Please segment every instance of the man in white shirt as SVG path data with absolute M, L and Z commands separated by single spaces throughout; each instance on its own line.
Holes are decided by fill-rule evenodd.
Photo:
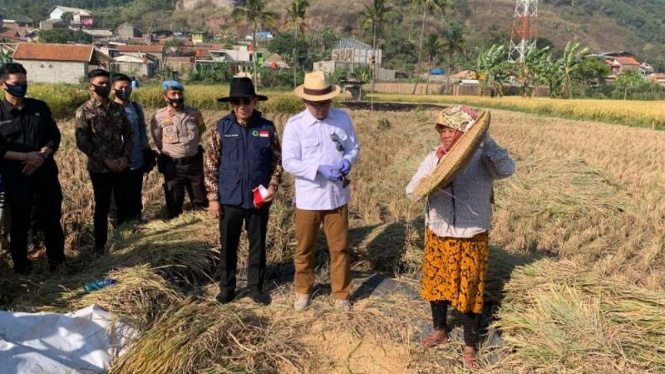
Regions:
M 350 200 L 349 181 L 346 177 L 357 161 L 359 153 L 359 146 L 351 120 L 347 113 L 341 110 L 332 108 L 332 99 L 340 93 L 340 88 L 327 82 L 322 71 L 306 74 L 304 84 L 294 90 L 295 94 L 301 98 L 306 107 L 304 111 L 290 118 L 285 127 L 282 145 L 282 161 L 284 170 L 296 176 L 296 191 L 295 195 L 297 247 L 295 257 L 295 283 L 296 299 L 293 307 L 298 311 L 304 310 L 309 304 L 315 279 L 315 249 L 320 227 L 323 224 L 330 253 L 330 271 L 332 294 L 337 308 L 345 311 L 350 309 L 349 297 L 350 291 L 350 259 L 348 249 L 348 201 Z

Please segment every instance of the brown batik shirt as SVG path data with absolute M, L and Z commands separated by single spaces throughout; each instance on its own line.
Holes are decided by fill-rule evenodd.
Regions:
M 77 146 L 88 158 L 88 170 L 92 173 L 102 173 L 112 171 L 105 165 L 105 160 L 126 157 L 130 165 L 134 140 L 134 135 L 132 127 L 125 113 L 124 107 L 110 100 L 107 106 L 94 98 L 91 99 L 79 107 L 76 113 L 75 126 L 75 137 Z
M 205 154 L 204 164 L 205 168 L 205 177 L 204 181 L 207 192 L 207 197 L 209 201 L 218 201 L 219 167 L 222 150 L 221 140 L 217 127 L 212 127 L 211 136 L 207 150 Z M 271 179 L 269 184 L 277 188 L 281 182 L 282 174 L 282 165 L 281 161 L 282 155 L 279 139 L 277 132 L 275 130 L 271 145 L 271 171 L 272 169 Z M 242 127 L 246 127 L 247 123 L 236 118 L 237 123 Z M 260 112 L 255 111 L 254 115 L 260 115 Z

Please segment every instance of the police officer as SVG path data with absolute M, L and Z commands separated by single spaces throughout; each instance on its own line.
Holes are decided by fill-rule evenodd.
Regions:
M 10 234 L 10 249 L 16 273 L 25 274 L 32 270 L 32 264 L 27 255 L 27 234 L 30 227 L 33 203 L 44 232 L 49 269 L 53 271 L 65 261 L 64 246 L 64 235 L 60 222 L 61 214 L 62 192 L 58 177 L 58 168 L 53 156 L 60 144 L 61 134 L 45 102 L 25 97 L 27 89 L 27 73 L 23 66 L 17 63 L 8 63 L 0 66 L 0 80 L 5 93 L 5 100 L 0 105 L 0 170 L 6 190 L 11 219 Z
M 271 302 L 270 297 L 262 291 L 266 265 L 266 238 L 270 204 L 274 197 L 281 179 L 281 148 L 274 124 L 265 118 L 255 108 L 257 101 L 267 100 L 266 96 L 256 95 L 253 83 L 249 78 L 234 78 L 231 83 L 229 96 L 217 100 L 231 103 L 232 112 L 222 118 L 212 131 L 209 151 L 206 158 L 206 185 L 208 189 L 209 209 L 216 217 L 220 217 L 221 257 L 218 272 L 221 277 L 219 294 L 216 299 L 223 304 L 234 300 L 236 284 L 237 252 L 243 223 L 247 229 L 249 242 L 249 255 L 247 269 L 247 284 L 250 298 L 258 304 L 266 305 Z M 266 189 L 262 198 L 257 190 L 261 185 Z
M 164 81 L 162 85 L 164 99 L 168 106 L 157 111 L 150 121 L 150 130 L 153 141 L 160 153 L 158 164 L 158 169 L 164 176 L 164 187 L 166 204 L 169 218 L 174 218 L 182 213 L 183 208 L 185 189 L 187 191 L 194 209 L 206 209 L 208 204 L 204 182 L 203 157 L 203 150 L 200 144 L 202 135 L 205 130 L 205 125 L 202 115 L 198 109 L 184 104 L 184 88 L 178 81 Z

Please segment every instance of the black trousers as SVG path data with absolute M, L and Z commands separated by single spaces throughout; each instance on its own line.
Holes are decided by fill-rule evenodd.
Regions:
M 120 225 L 129 220 L 128 196 L 129 184 L 129 171 L 126 170 L 120 173 L 109 172 L 103 173 L 90 173 L 93 188 L 95 204 L 94 215 L 95 252 L 103 251 L 107 242 L 108 230 L 108 221 L 112 195 L 115 200 L 117 208 L 117 223 Z
M 249 248 L 247 271 L 247 285 L 250 290 L 262 290 L 264 281 L 266 265 L 266 238 L 270 204 L 265 204 L 259 209 L 243 209 L 238 207 L 225 205 L 222 206 L 223 216 L 220 220 L 220 227 L 221 249 L 219 266 L 217 271 L 220 277 L 220 291 L 234 291 L 236 286 L 237 255 L 241 232 L 244 224 L 248 234 Z
M 186 189 L 194 209 L 206 209 L 208 205 L 206 190 L 204 183 L 203 153 L 199 152 L 197 155 L 186 158 L 174 159 L 164 155 L 161 156 L 161 167 L 165 181 L 164 186 L 166 204 L 169 218 L 174 218 L 182 214 Z
M 22 165 L 13 163 L 3 170 L 3 180 L 5 184 L 7 200 L 10 211 L 11 222 L 10 231 L 10 250 L 14 263 L 14 269 L 18 271 L 26 270 L 30 262 L 27 257 L 28 230 L 31 228 L 34 212 L 36 220 L 40 223 L 40 227 L 44 232 L 47 257 L 50 265 L 56 265 L 65 261 L 64 246 L 64 234 L 60 220 L 62 212 L 62 190 L 59 182 L 57 166 L 54 161 L 48 160 L 31 175 L 27 176 L 22 173 Z
M 142 217 L 142 212 L 143 208 L 142 201 L 143 173 L 141 170 L 129 170 L 127 176 L 127 220 L 140 220 Z M 117 210 L 118 210 L 113 193 L 111 196 L 111 204 L 109 214 L 109 216 L 114 226 L 118 225 L 118 215 Z
M 478 343 L 481 318 L 480 320 L 481 314 L 477 313 L 459 313 L 462 320 L 464 335 L 465 346 L 476 347 Z M 449 303 L 448 301 L 430 301 L 432 311 L 434 330 L 447 330 L 447 311 Z

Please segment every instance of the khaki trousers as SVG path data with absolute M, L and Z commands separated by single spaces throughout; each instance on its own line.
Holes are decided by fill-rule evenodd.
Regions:
M 332 293 L 333 299 L 344 300 L 348 299 L 350 292 L 350 258 L 348 248 L 348 207 L 345 205 L 337 209 L 320 211 L 296 209 L 296 225 L 297 245 L 295 257 L 295 288 L 297 293 L 306 294 L 311 294 L 315 280 L 315 249 L 321 223 L 324 229 L 330 254 L 330 272 Z

